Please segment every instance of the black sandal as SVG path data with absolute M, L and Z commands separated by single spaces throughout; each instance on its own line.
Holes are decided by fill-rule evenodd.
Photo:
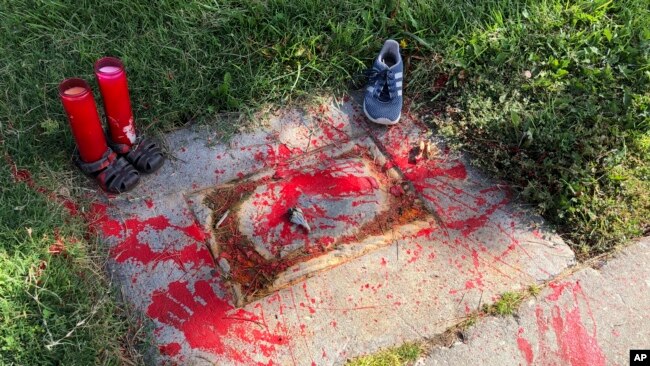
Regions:
M 94 177 L 104 190 L 111 193 L 120 193 L 128 191 L 134 188 L 139 183 L 139 173 L 135 170 L 133 166 L 109 148 L 100 159 L 94 162 L 87 163 L 82 161 L 76 150 L 73 159 L 76 165 L 86 174 Z
M 132 146 L 124 144 L 115 143 L 108 137 L 107 141 L 110 148 L 125 158 L 129 162 L 139 171 L 146 174 L 154 173 L 156 171 L 163 165 L 165 159 L 162 150 L 154 139 L 140 136 Z M 107 133 L 107 137 L 111 135 Z

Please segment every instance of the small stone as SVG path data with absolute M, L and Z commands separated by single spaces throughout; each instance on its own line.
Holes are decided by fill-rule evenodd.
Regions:
M 301 226 L 309 233 L 311 229 L 305 219 L 303 211 L 300 208 L 296 207 L 294 208 L 290 208 L 288 214 L 289 212 L 289 220 L 293 223 L 297 225 Z
M 224 258 L 220 258 L 218 262 L 220 267 L 224 273 L 230 273 L 230 265 L 228 261 Z

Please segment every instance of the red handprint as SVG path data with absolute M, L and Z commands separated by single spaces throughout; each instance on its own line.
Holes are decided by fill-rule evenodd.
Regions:
M 235 309 L 230 304 L 215 293 L 209 281 L 200 280 L 194 283 L 194 291 L 190 291 L 190 284 L 185 281 L 172 282 L 166 290 L 157 290 L 152 296 L 152 301 L 147 310 L 147 315 L 164 324 L 172 326 L 182 332 L 190 347 L 220 355 L 231 361 L 243 364 L 255 363 L 252 357 L 240 343 L 249 344 L 259 348 L 260 352 L 255 352 L 270 356 L 275 350 L 274 346 L 288 343 L 286 337 L 272 334 L 268 331 L 264 320 L 260 321 L 258 316 L 242 309 Z M 234 339 L 233 343 L 227 343 L 226 339 Z

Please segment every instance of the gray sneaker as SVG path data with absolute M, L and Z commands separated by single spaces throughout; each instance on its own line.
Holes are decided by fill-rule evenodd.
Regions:
M 399 43 L 394 40 L 389 39 L 384 44 L 378 56 L 374 61 L 372 69 L 367 71 L 369 79 L 366 89 L 363 106 L 365 115 L 373 122 L 385 125 L 392 125 L 397 123 L 400 119 L 403 100 L 402 95 L 403 63 L 399 51 Z

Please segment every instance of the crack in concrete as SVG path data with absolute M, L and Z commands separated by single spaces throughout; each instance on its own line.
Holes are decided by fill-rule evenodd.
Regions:
M 586 269 L 594 269 L 600 273 L 602 268 L 606 266 L 609 261 L 614 258 L 626 248 L 622 247 L 614 250 L 594 257 L 566 269 L 551 279 L 544 282 L 539 289 L 540 292 L 549 287 L 549 283 L 558 282 Z M 533 297 L 538 301 L 546 301 L 543 299 L 538 299 L 535 295 L 531 295 L 528 289 L 521 290 L 524 295 L 520 302 L 516 311 L 505 318 L 512 318 L 519 327 L 521 323 L 519 315 L 519 309 L 528 298 Z M 503 316 L 491 315 L 478 310 L 468 315 L 468 319 L 475 316 L 483 322 L 489 319 L 495 319 L 504 318 Z M 429 344 L 424 353 L 429 353 L 433 348 L 437 346 L 441 348 L 450 349 L 454 345 L 444 346 Z M 460 326 L 463 322 L 461 321 L 447 328 L 445 332 L 444 331 L 435 336 L 441 335 Z M 618 296 L 625 306 L 630 307 L 630 304 L 621 297 Z M 470 326 L 478 326 L 477 322 Z M 421 359 L 427 356 L 425 354 Z M 467 331 L 468 327 L 463 330 Z

